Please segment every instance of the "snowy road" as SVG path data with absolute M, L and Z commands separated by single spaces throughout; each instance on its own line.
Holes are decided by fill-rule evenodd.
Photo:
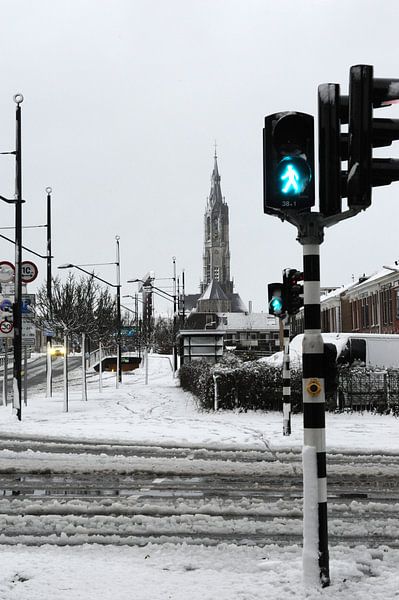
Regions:
M 57 545 L 91 543 L 129 545 L 164 542 L 213 545 L 223 542 L 254 545 L 302 543 L 302 471 L 300 454 L 293 452 L 276 452 L 213 450 L 140 446 L 58 442 L 50 441 L 40 443 L 41 452 L 34 452 L 34 440 L 7 441 L 4 437 L 0 442 L 4 459 L 0 461 L 0 542 L 4 544 L 23 543 L 29 545 L 53 544 Z M 398 455 L 353 455 L 340 453 L 329 455 L 329 530 L 331 543 L 342 543 L 343 538 L 350 546 L 361 543 L 372 547 L 384 544 L 394 548 L 399 547 L 399 491 L 397 483 Z M 10 469 L 10 458 L 15 467 Z
M 0 410 L 0 517 L 1 598 L 85 598 L 129 598 L 156 599 L 174 598 L 228 599 L 301 598 L 302 558 L 302 481 L 301 452 L 303 436 L 302 415 L 292 415 L 292 436 L 283 438 L 281 413 L 200 410 L 193 396 L 184 392 L 172 376 L 168 358 L 153 356 L 149 362 L 149 382 L 146 386 L 143 368 L 124 376 L 123 385 L 116 389 L 114 374 L 104 374 L 104 393 L 98 392 L 98 377 L 90 375 L 87 401 L 82 401 L 80 386 L 71 386 L 69 413 L 64 413 L 62 390 L 47 400 L 42 393 L 29 396 L 22 423 L 17 421 L 9 406 Z M 322 593 L 331 600 L 395 598 L 398 590 L 398 516 L 399 420 L 385 414 L 326 414 L 329 509 L 329 523 L 332 587 Z

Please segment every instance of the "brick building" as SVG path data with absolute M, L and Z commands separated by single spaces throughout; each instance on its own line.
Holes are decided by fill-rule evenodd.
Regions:
M 399 333 L 399 267 L 395 265 L 391 267 L 384 267 L 379 271 L 370 276 L 361 276 L 358 281 L 331 291 L 321 297 L 321 324 L 323 332 L 373 333 L 392 334 Z M 303 309 L 294 319 L 292 330 L 294 335 L 303 332 Z

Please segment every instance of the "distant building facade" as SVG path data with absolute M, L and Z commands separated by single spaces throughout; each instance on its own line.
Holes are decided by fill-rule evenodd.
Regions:
M 357 281 L 345 286 L 333 290 L 321 297 L 321 320 L 322 332 L 399 334 L 399 267 L 394 266 L 390 268 L 384 268 L 370 276 L 362 276 Z M 293 334 L 303 333 L 303 309 L 293 319 Z

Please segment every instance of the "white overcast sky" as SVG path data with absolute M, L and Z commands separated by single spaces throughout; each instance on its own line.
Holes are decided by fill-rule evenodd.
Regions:
M 137 286 L 124 283 L 153 269 L 159 279 L 172 276 L 172 256 L 176 256 L 178 272 L 185 268 L 187 292 L 196 293 L 202 273 L 203 213 L 209 192 L 215 138 L 217 142 L 222 191 L 230 208 L 231 274 L 245 303 L 253 299 L 255 311 L 267 310 L 267 283 L 281 279 L 282 268 L 302 266 L 302 249 L 296 240 L 295 228 L 263 213 L 262 152 L 262 124 L 266 114 L 282 110 L 298 110 L 316 115 L 318 83 L 339 82 L 346 93 L 350 64 L 374 64 L 376 77 L 399 77 L 398 46 L 399 2 L 390 0 L 379 3 L 367 0 L 79 0 L 0 0 L 0 152 L 14 148 L 15 108 L 12 98 L 17 91 L 23 93 L 23 167 L 24 225 L 45 223 L 46 186 L 53 186 L 53 237 L 54 271 L 59 264 L 115 261 L 115 235 L 120 235 L 123 294 L 134 294 Z M 399 185 L 374 190 L 372 207 L 357 217 L 327 230 L 321 253 L 322 285 L 340 285 L 398 258 Z M 0 194 L 11 197 L 14 191 L 14 158 L 0 155 Z M 45 254 L 45 229 L 25 229 L 24 245 Z M 1 227 L 13 225 L 13 208 L 1 202 Z M 0 241 L 1 259 L 14 260 L 14 247 Z M 96 274 L 115 282 L 114 266 L 98 268 Z M 398 107 L 378 111 L 380 116 L 399 116 Z M 45 279 L 45 261 L 38 259 L 39 283 Z M 399 158 L 399 141 L 385 155 Z M 168 308 L 160 302 L 157 309 Z

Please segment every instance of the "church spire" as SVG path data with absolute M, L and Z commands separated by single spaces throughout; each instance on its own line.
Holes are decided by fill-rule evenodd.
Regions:
M 222 202 L 222 196 L 220 182 L 221 178 L 219 174 L 218 169 L 216 149 L 216 143 L 215 143 L 214 166 L 211 178 L 211 189 L 209 199 L 211 206 L 218 202 Z

